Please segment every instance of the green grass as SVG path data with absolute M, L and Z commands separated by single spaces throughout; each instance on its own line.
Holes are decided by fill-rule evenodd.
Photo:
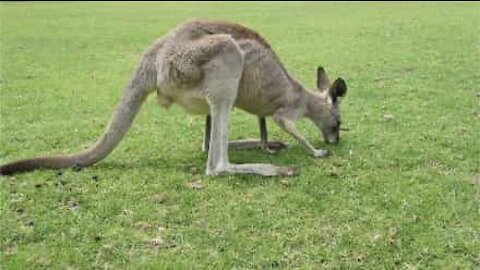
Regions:
M 302 122 L 300 127 L 314 144 L 332 150 L 328 159 L 313 159 L 291 138 L 269 122 L 271 138 L 285 140 L 291 147 L 277 156 L 268 156 L 258 151 L 230 152 L 230 159 L 235 162 L 268 162 L 280 165 L 295 165 L 301 169 L 301 176 L 287 179 L 244 176 L 204 177 L 206 157 L 201 151 L 203 117 L 189 116 L 177 107 L 168 111 L 158 108 L 153 96 L 147 101 L 125 140 L 106 160 L 81 171 L 38 171 L 0 179 L 1 209 L 1 269 L 47 268 L 52 269 L 123 269 L 277 269 L 480 269 L 480 186 L 471 182 L 479 181 L 480 131 L 480 53 L 480 3 L 113 3 L 1 3 L 1 119 L 0 162 L 42 154 L 74 152 L 89 144 L 100 135 L 143 50 L 172 27 L 188 18 L 228 19 L 255 28 L 271 43 L 291 73 L 308 87 L 313 87 L 315 68 L 321 64 L 334 76 L 345 77 L 350 90 L 343 104 L 343 118 L 350 131 L 343 133 L 341 145 L 326 147 L 311 123 Z M 258 137 L 256 118 L 236 110 L 234 114 L 230 138 Z M 193 191 L 186 183 L 201 180 L 205 188 Z M 165 193 L 165 202 L 154 201 L 157 193 Z M 386 113 L 395 116 L 391 121 L 384 120 Z

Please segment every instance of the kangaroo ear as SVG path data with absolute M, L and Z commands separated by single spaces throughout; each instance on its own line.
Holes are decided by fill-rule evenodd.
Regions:
M 334 82 L 330 88 L 330 94 L 334 102 L 336 102 L 338 97 L 344 97 L 347 91 L 347 85 L 344 79 L 340 78 L 337 78 Z
M 321 90 L 329 87 L 330 86 L 330 82 L 327 75 L 325 70 L 323 67 L 319 66 L 317 69 L 317 89 Z

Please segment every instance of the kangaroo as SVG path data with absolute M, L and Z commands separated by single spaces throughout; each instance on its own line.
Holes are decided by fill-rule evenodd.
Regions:
M 271 117 L 278 126 L 296 139 L 312 156 L 322 158 L 327 156 L 328 152 L 322 149 L 317 149 L 305 139 L 295 127 L 295 122 L 302 117 L 307 117 L 318 127 L 327 143 L 338 144 L 341 120 L 339 106 L 340 100 L 347 92 L 346 82 L 340 78 L 331 83 L 322 67 L 317 68 L 317 89 L 309 92 L 289 74 L 274 51 L 264 38 L 253 30 L 234 23 L 215 21 L 193 20 L 182 23 L 154 42 L 144 54 L 132 78 L 125 88 L 122 96 L 103 135 L 91 146 L 85 150 L 72 154 L 31 158 L 15 161 L 0 166 L 0 175 L 6 175 L 43 168 L 56 169 L 74 167 L 86 167 L 99 161 L 111 153 L 125 135 L 133 121 L 141 105 L 149 94 L 156 92 L 159 105 L 166 108 L 174 104 L 178 104 L 191 114 L 207 115 L 206 127 L 203 148 L 208 154 L 206 169 L 206 175 L 217 175 L 225 173 L 246 173 L 264 176 L 290 176 L 298 174 L 296 168 L 276 166 L 271 164 L 233 164 L 229 162 L 228 155 L 229 144 L 228 138 L 231 108 L 236 107 L 259 117 L 261 136 L 260 142 L 256 141 L 230 142 L 230 148 L 246 148 L 259 147 L 268 152 L 275 152 L 285 145 L 280 142 L 267 142 L 265 117 Z

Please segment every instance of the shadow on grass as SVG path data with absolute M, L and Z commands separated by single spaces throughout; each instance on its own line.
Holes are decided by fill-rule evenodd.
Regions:
M 282 180 L 294 181 L 300 177 L 306 177 L 301 172 L 312 166 L 317 166 L 316 159 L 312 157 L 299 145 L 291 144 L 288 148 L 275 155 L 269 155 L 258 149 L 250 150 L 231 150 L 229 153 L 230 161 L 237 164 L 254 163 L 268 163 L 277 166 L 284 166 L 293 167 L 298 170 L 298 175 L 291 177 L 284 177 L 278 176 L 266 177 L 250 174 L 229 174 L 212 177 L 205 176 L 205 166 L 207 159 L 207 155 L 199 150 L 190 155 L 186 154 L 164 156 L 146 157 L 140 155 L 133 158 L 128 157 L 112 159 L 107 159 L 87 168 L 83 168 L 82 171 L 97 172 L 103 171 L 108 172 L 119 172 L 126 174 L 144 172 L 147 174 L 156 174 L 160 176 L 179 174 L 194 178 L 209 179 L 215 181 L 223 181 L 232 186 L 238 187 L 239 185 L 244 187 L 261 185 L 267 182 L 274 181 L 278 182 Z M 336 146 L 326 145 L 322 142 L 317 144 L 323 148 L 328 149 L 334 156 L 343 155 L 347 155 L 351 146 L 346 141 Z M 330 156 L 323 160 L 328 163 L 331 158 Z
M 168 156 L 163 157 L 159 156 L 160 157 L 138 157 L 133 160 L 125 160 L 120 159 L 116 160 L 108 160 L 100 162 L 91 167 L 104 170 L 114 169 L 115 170 L 123 170 L 127 172 L 131 170 L 135 170 L 164 171 L 174 171 L 185 172 L 186 170 L 190 170 L 194 167 L 198 167 L 198 165 L 206 162 L 206 157 L 197 156 L 190 158 L 179 158 L 175 156 Z

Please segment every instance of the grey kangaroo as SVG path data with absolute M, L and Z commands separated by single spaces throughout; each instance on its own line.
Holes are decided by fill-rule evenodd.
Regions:
M 274 121 L 278 126 L 296 139 L 312 156 L 322 158 L 329 153 L 325 150 L 316 148 L 296 130 L 295 123 L 300 117 L 307 117 L 318 127 L 327 143 L 338 144 L 341 120 L 339 108 L 340 100 L 347 92 L 346 82 L 340 78 L 331 83 L 322 67 L 317 68 L 317 88 L 310 92 L 289 75 L 279 58 L 264 38 L 254 31 L 238 24 L 197 20 L 182 23 L 159 39 L 145 52 L 131 80 L 125 88 L 120 102 L 117 106 L 104 133 L 95 144 L 83 151 L 74 154 L 40 157 L 15 161 L 0 166 L 0 174 L 4 175 L 44 168 L 56 169 L 71 167 L 83 167 L 91 165 L 106 157 L 118 144 L 125 135 L 140 107 L 148 95 L 156 91 L 159 105 L 167 108 L 176 102 L 189 113 L 207 115 L 205 135 L 203 148 L 208 154 L 206 169 L 206 175 L 216 175 L 226 173 L 248 173 L 266 176 L 290 176 L 296 174 L 296 169 L 265 164 L 233 164 L 228 161 L 228 148 L 261 148 L 265 151 L 273 153 L 285 146 L 280 142 L 267 142 L 265 117 L 272 116 Z M 228 142 L 230 115 L 233 106 L 258 116 L 260 120 L 261 141 Z

